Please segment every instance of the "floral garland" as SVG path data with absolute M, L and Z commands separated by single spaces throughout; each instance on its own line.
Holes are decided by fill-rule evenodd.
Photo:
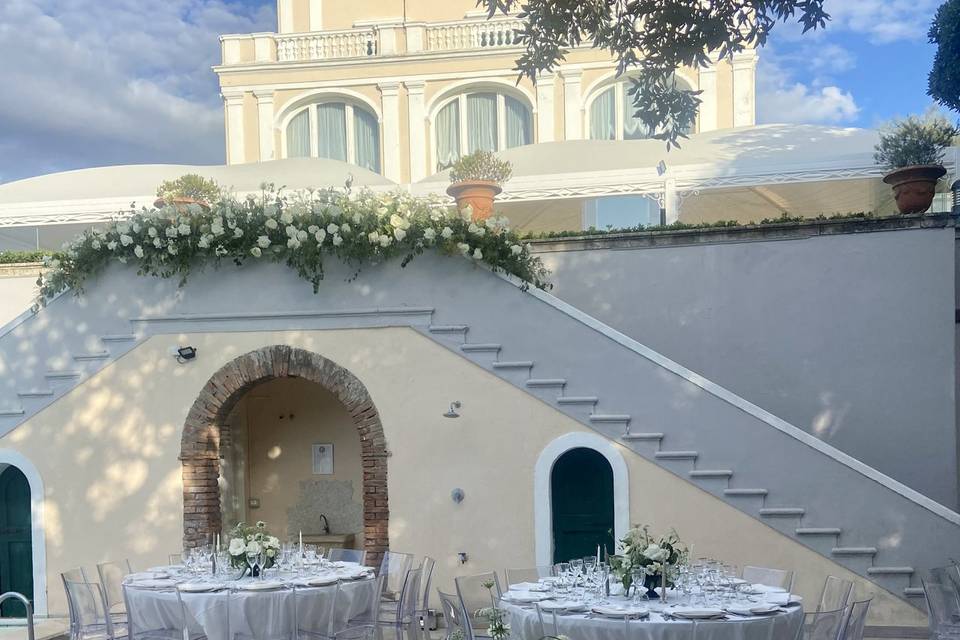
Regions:
M 198 266 L 229 260 L 239 266 L 249 261 L 284 262 L 312 284 L 315 294 L 324 275 L 324 257 L 334 257 L 356 266 L 402 257 L 402 267 L 429 248 L 446 255 L 459 255 L 489 265 L 493 270 L 510 273 L 539 288 L 549 288 L 548 273 L 539 258 L 533 256 L 503 216 L 474 222 L 469 207 L 458 213 L 437 197 L 419 198 L 406 193 L 376 194 L 370 191 L 325 190 L 285 194 L 265 184 L 261 195 L 243 200 L 227 198 L 207 208 L 194 204 L 136 211 L 101 228 L 90 229 L 69 243 L 56 259 L 46 260 L 48 269 L 40 278 L 40 305 L 67 288 L 82 292 L 85 281 L 115 261 L 137 265 L 139 274 L 167 278 L 179 275 L 181 286 Z

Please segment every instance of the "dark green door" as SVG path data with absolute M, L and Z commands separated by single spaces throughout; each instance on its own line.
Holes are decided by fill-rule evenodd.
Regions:
M 554 562 L 564 562 L 570 559 L 596 555 L 598 544 L 612 555 L 615 551 L 613 535 L 614 520 L 613 473 L 609 463 L 603 455 L 592 449 L 576 448 L 565 453 L 554 463 L 551 478 L 552 522 L 553 530 Z
M 15 466 L 8 466 L 0 472 L 0 593 L 15 591 L 24 595 L 33 602 L 32 548 L 31 537 L 31 504 L 29 483 L 23 473 Z M 0 608 L 0 617 L 25 617 L 23 604 L 8 599 Z

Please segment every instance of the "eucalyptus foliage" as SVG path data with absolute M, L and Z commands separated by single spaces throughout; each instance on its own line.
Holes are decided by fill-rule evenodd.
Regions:
M 931 111 L 923 116 L 912 116 L 886 124 L 880 131 L 880 141 L 875 147 L 874 158 L 877 164 L 893 169 L 914 165 L 941 164 L 945 149 L 950 146 L 954 137 L 958 135 L 958 129 L 940 114 Z
M 548 288 L 546 268 L 528 250 L 503 216 L 475 222 L 470 219 L 471 210 L 456 212 L 436 198 L 418 198 L 405 193 L 375 194 L 366 190 L 355 194 L 340 189 L 287 194 L 266 188 L 260 196 L 241 200 L 226 198 L 206 209 L 195 205 L 139 210 L 102 228 L 88 230 L 68 244 L 56 258 L 51 258 L 40 280 L 41 303 L 69 287 L 79 294 L 87 280 L 115 262 L 136 265 L 139 274 L 165 278 L 178 277 L 183 285 L 190 274 L 208 264 L 233 263 L 238 266 L 261 260 L 286 264 L 319 290 L 326 259 L 337 259 L 357 267 L 399 258 L 401 267 L 428 250 L 465 258 L 514 275 L 533 286 Z
M 682 89 L 677 86 L 674 73 L 678 68 L 711 65 L 711 56 L 727 57 L 752 47 L 762 47 L 775 24 L 796 18 L 805 32 L 824 26 L 829 17 L 823 8 L 822 0 L 621 0 L 478 0 L 478 6 L 486 6 L 489 16 L 520 7 L 519 17 L 526 23 L 516 39 L 526 49 L 516 63 L 520 75 L 535 79 L 538 72 L 553 70 L 564 58 L 569 48 L 591 41 L 594 47 L 608 49 L 617 61 L 618 75 L 637 67 L 639 71 L 631 89 L 637 114 L 656 138 L 667 141 L 667 146 L 677 146 L 686 129 L 691 129 L 700 104 L 699 91 Z
M 941 104 L 955 111 L 960 111 L 960 0 L 947 0 L 938 9 L 928 34 L 930 43 L 936 45 L 937 49 L 928 81 L 928 94 Z

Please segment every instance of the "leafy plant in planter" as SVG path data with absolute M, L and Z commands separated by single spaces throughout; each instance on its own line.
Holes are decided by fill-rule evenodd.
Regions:
M 947 172 L 941 163 L 946 148 L 950 146 L 954 137 L 958 135 L 958 129 L 942 116 L 934 113 L 928 113 L 922 117 L 912 116 L 891 123 L 881 129 L 880 140 L 875 147 L 875 161 L 891 170 L 883 179 L 885 183 L 890 184 L 893 188 L 899 211 L 903 214 L 922 213 L 930 207 L 935 193 L 937 181 Z
M 214 181 L 195 174 L 186 174 L 174 180 L 164 181 L 158 188 L 155 206 L 160 207 L 166 204 L 181 205 L 197 204 L 208 209 L 210 203 L 219 201 L 224 195 L 223 189 Z
M 512 172 L 512 164 L 498 158 L 490 151 L 479 150 L 457 160 L 452 166 L 450 172 L 451 183 L 446 192 L 456 199 L 458 210 L 476 220 L 482 220 L 492 216 L 494 199 L 502 190 L 501 185 L 511 178 Z

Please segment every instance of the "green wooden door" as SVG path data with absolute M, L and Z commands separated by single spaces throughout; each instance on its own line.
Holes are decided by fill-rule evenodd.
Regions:
M 23 473 L 14 466 L 8 466 L 0 472 L 0 593 L 15 591 L 25 595 L 33 602 L 32 551 L 31 532 L 31 505 L 29 484 Z M 8 600 L 0 608 L 0 617 L 25 617 L 24 606 L 19 602 Z
M 598 544 L 612 555 L 615 551 L 613 535 L 614 520 L 613 473 L 609 463 L 603 455 L 591 449 L 577 448 L 565 453 L 554 463 L 551 478 L 552 522 L 553 530 L 554 562 L 564 562 L 570 559 L 596 555 Z

